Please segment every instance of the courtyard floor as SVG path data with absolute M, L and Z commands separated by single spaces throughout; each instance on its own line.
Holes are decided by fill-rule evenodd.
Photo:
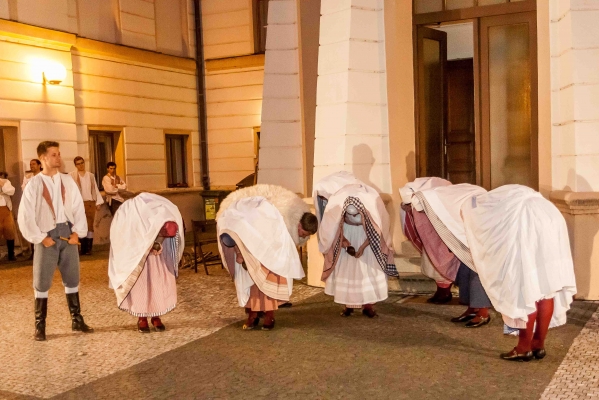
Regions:
M 298 282 L 294 288 L 293 308 L 279 310 L 274 331 L 241 331 L 244 310 L 237 306 L 234 286 L 226 272 L 218 266 L 210 266 L 210 275 L 186 269 L 182 270 L 178 282 L 178 307 L 163 318 L 167 331 L 142 335 L 135 331 L 136 318 L 117 309 L 114 294 L 108 287 L 107 252 L 99 252 L 91 258 L 83 259 L 81 265 L 81 301 L 86 322 L 95 328 L 95 334 L 73 333 L 59 274 L 50 292 L 46 342 L 33 342 L 33 298 L 31 264 L 26 262 L 0 265 L 0 312 L 3 317 L 0 326 L 0 399 L 139 399 L 143 398 L 212 399 L 262 398 L 373 399 L 586 399 L 599 396 L 599 316 L 595 302 L 574 302 L 568 324 L 550 331 L 547 346 L 548 355 L 544 360 L 525 363 L 511 363 L 500 360 L 498 354 L 513 347 L 517 339 L 503 335 L 501 317 L 494 313 L 490 325 L 477 329 L 467 329 L 448 320 L 464 311 L 457 303 L 441 306 L 427 305 L 425 296 L 390 294 L 389 299 L 377 306 L 379 317 L 371 320 L 359 314 L 346 318 L 339 317 L 340 307 L 320 290 Z

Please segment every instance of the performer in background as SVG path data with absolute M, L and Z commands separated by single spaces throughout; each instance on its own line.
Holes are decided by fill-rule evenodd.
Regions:
M 117 164 L 111 161 L 107 163 L 107 174 L 103 177 L 102 184 L 104 190 L 106 194 L 106 201 L 110 209 L 112 215 L 114 216 L 119 207 L 125 200 L 121 194 L 127 190 L 127 185 L 122 178 L 117 175 L 116 172 Z
M 111 241 L 109 264 L 109 275 L 110 287 L 114 289 L 118 307 L 134 316 L 138 317 L 137 328 L 140 333 L 150 333 L 150 327 L 147 318 L 151 318 L 151 326 L 158 332 L 164 331 L 165 327 L 160 317 L 175 308 L 177 301 L 176 279 L 178 275 L 178 265 L 184 250 L 184 231 L 182 218 L 178 209 L 172 202 L 158 195 L 147 193 L 142 193 L 137 196 L 124 202 L 115 215 L 110 229 Z
M 57 265 L 61 274 L 72 322 L 72 330 L 87 333 L 93 332 L 92 328 L 87 325 L 82 317 L 79 296 L 79 287 L 80 269 L 78 249 L 79 238 L 87 235 L 87 225 L 83 202 L 77 185 L 69 175 L 60 173 L 61 159 L 59 143 L 51 141 L 40 142 L 37 148 L 37 153 L 44 167 L 42 173 L 35 175 L 25 187 L 18 213 L 18 223 L 24 238 L 35 245 L 35 252 L 33 263 L 33 282 L 35 298 L 35 340 L 42 341 L 46 340 L 46 323 L 48 294 Z
M 38 159 L 32 159 L 30 162 L 30 171 L 27 171 L 23 180 L 21 187 L 24 190 L 28 182 L 43 169 L 41 165 L 41 161 Z
M 14 195 L 15 189 L 8 179 L 8 174 L 3 171 L 0 174 L 0 237 L 2 237 L 6 240 L 8 253 L 7 256 L 8 261 L 16 261 L 15 250 L 15 242 L 16 232 L 12 210 L 12 202 L 11 197 Z
M 94 227 L 94 223 L 96 212 L 104 202 L 97 185 L 94 174 L 90 172 L 86 171 L 84 158 L 78 155 L 74 160 L 76 170 L 69 173 L 78 186 L 83 199 L 88 228 L 87 236 L 80 239 L 81 245 L 80 255 L 92 255 Z

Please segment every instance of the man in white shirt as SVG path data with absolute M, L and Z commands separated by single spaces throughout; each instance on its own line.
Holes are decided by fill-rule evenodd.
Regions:
M 127 187 L 126 183 L 116 174 L 117 164 L 111 161 L 107 163 L 107 174 L 103 177 L 102 184 L 104 190 L 106 194 L 106 201 L 110 208 L 111 214 L 114 216 L 119 206 L 125 201 L 120 192 L 126 191 Z
M 14 221 L 12 213 L 12 206 L 11 197 L 14 193 L 15 189 L 7 178 L 7 172 L 0 172 L 0 237 L 3 236 L 6 241 L 8 252 L 8 261 L 16 261 L 14 250 L 15 246 L 15 230 Z
M 85 170 L 85 162 L 82 156 L 77 156 L 74 160 L 76 170 L 69 173 L 79 188 L 83 200 L 88 229 L 87 236 L 80 239 L 81 245 L 80 255 L 92 255 L 94 223 L 96 212 L 104 202 L 97 185 L 95 177 L 92 173 Z
M 38 159 L 32 159 L 30 162 L 30 171 L 27 171 L 22 183 L 21 188 L 24 190 L 25 187 L 30 180 L 42 170 L 41 163 L 42 162 Z
M 51 286 L 54 272 L 57 266 L 61 274 L 72 322 L 72 330 L 87 333 L 92 333 L 94 329 L 85 324 L 81 311 L 78 292 L 80 267 L 77 246 L 80 237 L 86 237 L 88 229 L 82 198 L 76 183 L 69 175 L 60 173 L 61 157 L 58 142 L 46 141 L 40 143 L 36 149 L 44 168 L 43 172 L 33 177 L 25 187 L 18 213 L 18 222 L 23 236 L 36 247 L 33 262 L 33 282 L 35 298 L 35 340 L 46 341 L 45 324 L 47 312 L 48 292 Z

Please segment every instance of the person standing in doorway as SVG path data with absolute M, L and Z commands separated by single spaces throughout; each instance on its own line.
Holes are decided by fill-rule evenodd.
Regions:
M 107 163 L 107 174 L 103 178 L 102 185 L 106 194 L 106 200 L 112 215 L 114 216 L 117 210 L 124 201 L 124 199 L 119 192 L 127 190 L 127 185 L 116 173 L 117 164 L 111 161 Z
M 7 178 L 8 176 L 6 172 L 0 172 L 0 235 L 2 235 L 6 241 L 8 252 L 7 261 L 16 261 L 15 252 L 15 229 L 12 211 L 12 205 L 11 196 L 14 195 L 15 189 Z
M 86 324 L 81 314 L 79 295 L 80 265 L 77 245 L 80 237 L 86 237 L 88 229 L 82 198 L 76 183 L 69 175 L 60 173 L 61 159 L 59 143 L 52 141 L 44 141 L 37 146 L 37 153 L 44 168 L 43 172 L 33 177 L 25 187 L 18 213 L 18 223 L 24 237 L 36 247 L 33 262 L 33 282 L 35 298 L 35 341 L 46 341 L 46 322 L 48 294 L 57 265 L 61 274 L 72 322 L 72 330 L 90 333 L 94 330 Z
M 36 175 L 42 170 L 41 161 L 38 159 L 32 159 L 30 162 L 30 171 L 27 172 L 24 178 L 21 187 L 23 191 L 28 182 Z
M 79 188 L 83 200 L 88 229 L 87 236 L 80 239 L 81 245 L 80 255 L 92 255 L 94 227 L 94 223 L 96 212 L 104 202 L 97 185 L 94 174 L 90 172 L 86 171 L 84 157 L 78 156 L 73 160 L 77 170 L 71 172 L 71 176 Z

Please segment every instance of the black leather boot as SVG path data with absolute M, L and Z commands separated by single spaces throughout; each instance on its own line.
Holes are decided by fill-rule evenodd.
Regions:
M 91 256 L 92 254 L 93 242 L 93 238 L 87 238 L 87 246 L 85 254 Z
M 34 339 L 37 341 L 45 341 L 46 339 L 45 329 L 46 325 L 47 305 L 48 298 L 35 298 L 35 332 Z
M 6 243 L 7 243 L 8 257 L 8 261 L 17 261 L 16 257 L 15 256 L 15 241 L 13 240 L 7 240 Z
M 89 326 L 85 324 L 84 320 L 80 312 L 81 311 L 78 292 L 74 293 L 66 294 L 67 301 L 72 320 L 72 331 L 80 331 L 86 333 L 91 333 L 95 330 Z
M 87 238 L 80 238 L 80 242 L 81 244 L 79 254 L 81 256 L 86 254 L 87 248 Z

